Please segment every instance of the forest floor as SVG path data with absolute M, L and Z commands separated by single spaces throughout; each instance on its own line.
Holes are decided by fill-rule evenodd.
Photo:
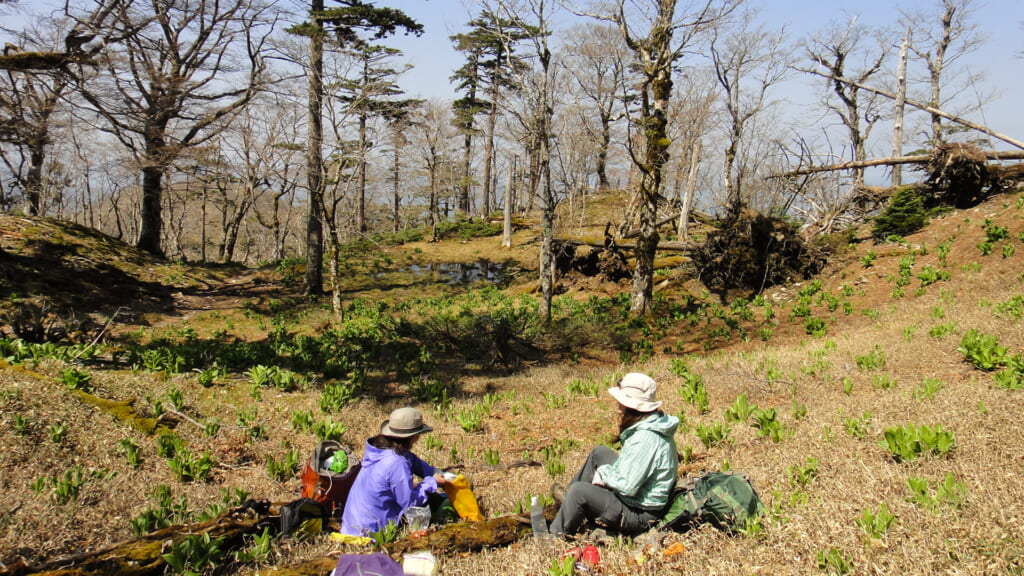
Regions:
M 488 517 L 518 512 L 531 495 L 546 495 L 552 482 L 567 482 L 592 446 L 614 436 L 614 403 L 604 390 L 626 371 L 643 371 L 655 377 L 666 409 L 684 420 L 675 440 L 685 457 L 682 473 L 728 468 L 748 475 L 769 508 L 761 526 L 735 537 L 708 528 L 664 536 L 660 551 L 617 540 L 601 549 L 605 575 L 676 574 L 1022 574 L 1024 562 L 1024 450 L 1019 390 L 1002 388 L 993 377 L 1002 367 L 982 371 L 964 359 L 964 337 L 972 330 L 995 337 L 1007 358 L 1024 353 L 1024 198 L 1017 192 L 992 198 L 977 207 L 937 215 L 925 229 L 898 242 L 875 244 L 862 233 L 815 279 L 766 290 L 745 330 L 710 329 L 712 316 L 735 313 L 675 270 L 659 276 L 659 298 L 701 301 L 709 316 L 670 320 L 652 339 L 650 355 L 639 360 L 600 346 L 524 364 L 517 370 L 466 370 L 452 376 L 457 393 L 445 407 L 423 406 L 435 431 L 417 447 L 421 456 L 438 467 L 455 467 L 468 475 Z M 184 421 L 176 430 L 195 451 L 208 451 L 219 463 L 209 482 L 178 482 L 161 456 L 155 438 L 125 426 L 70 394 L 61 379 L 68 362 L 47 357 L 0 370 L 0 451 L 0 562 L 50 560 L 131 538 L 131 521 L 158 505 L 196 512 L 240 492 L 281 503 L 298 497 L 298 479 L 270 475 L 266 461 L 297 451 L 305 457 L 317 441 L 312 432 L 295 429 L 296 412 L 345 425 L 344 442 L 357 453 L 391 410 L 410 401 L 407 382 L 386 382 L 390 395 L 362 398 L 329 415 L 320 410 L 318 389 L 255 392 L 244 374 L 229 374 L 206 388 L 195 375 L 87 365 L 96 394 L 149 406 L 175 398 L 192 422 L 219 421 L 220 432 L 212 436 Z M 210 338 L 218 334 L 244 341 L 265 338 L 277 312 L 300 309 L 287 326 L 294 334 L 318 334 L 332 322 L 328 308 L 306 305 L 295 269 L 194 265 L 153 260 L 126 245 L 77 227 L 46 220 L 1 216 L 0 221 L 0 308 L 9 326 L 28 310 L 52 315 L 55 330 L 104 330 L 107 338 Z M 533 231 L 520 229 L 510 250 L 494 237 L 386 247 L 348 268 L 344 301 L 398 302 L 467 289 L 421 273 L 430 264 L 500 262 L 512 279 L 502 291 L 517 294 L 533 292 L 538 248 Z M 510 546 L 438 558 L 440 575 L 551 575 L 558 552 L 524 540 Z M 952 452 L 899 461 L 884 446 L 887 429 L 938 425 L 956 435 Z M 229 573 L 254 574 L 329 554 L 358 551 L 324 538 L 302 543 L 280 540 L 261 564 L 233 564 Z M 579 300 L 628 292 L 630 284 L 564 277 L 558 291 Z M 780 428 L 774 437 L 729 413 L 742 395 L 750 405 L 775 410 Z M 63 469 L 86 474 L 70 500 L 56 494 Z M 707 390 L 706 407 L 687 401 L 696 380 Z M 600 234 L 603 216 L 574 228 L 576 234 Z M 467 433 L 463 419 L 482 407 L 482 423 Z M 157 503 L 153 488 L 169 485 L 174 502 Z M 538 460 L 544 465 L 501 469 L 493 464 Z M 138 466 L 126 464 L 126 444 L 140 449 Z M 672 543 L 682 544 L 683 554 L 664 554 Z M 254 420 L 263 433 L 253 438 Z

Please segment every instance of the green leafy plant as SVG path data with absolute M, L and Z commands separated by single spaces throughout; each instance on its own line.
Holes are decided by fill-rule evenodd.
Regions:
M 266 467 L 268 475 L 272 478 L 280 482 L 286 481 L 294 477 L 298 473 L 301 455 L 297 449 L 292 449 L 285 452 L 280 460 L 276 459 L 273 455 L 268 455 L 266 461 Z
M 756 408 L 751 411 L 752 424 L 758 431 L 758 436 L 771 438 L 774 442 L 780 442 L 783 438 L 785 433 L 785 429 L 781 422 L 777 420 L 777 410 L 773 408 L 762 409 Z
M 344 407 L 358 398 L 361 389 L 353 383 L 339 382 L 333 382 L 325 385 L 320 397 L 319 405 L 323 412 L 328 413 L 340 411 Z
M 14 414 L 13 421 L 15 433 L 19 436 L 27 436 L 30 432 L 32 423 L 30 418 L 22 414 Z
M 142 463 L 142 459 L 139 447 L 130 438 L 123 438 L 118 443 L 124 454 L 129 466 L 136 470 L 140 468 Z
M 570 555 L 562 555 L 564 556 L 552 558 L 550 567 L 546 571 L 549 576 L 573 576 L 575 573 L 575 567 L 576 561 L 574 557 Z
M 251 563 L 260 563 L 265 562 L 272 552 L 271 544 L 273 540 L 269 525 L 263 529 L 262 534 L 254 535 L 248 549 L 244 550 L 236 551 L 234 557 L 236 562 Z
M 698 411 L 703 414 L 707 412 L 709 403 L 707 392 L 704 380 L 700 375 L 692 371 L 683 359 L 675 358 L 670 361 L 670 370 L 677 375 L 682 377 L 684 381 L 680 389 L 680 394 L 686 402 L 698 408 Z
M 871 412 L 865 411 L 859 418 L 847 418 L 843 420 L 843 425 L 846 432 L 851 436 L 855 438 L 862 439 L 870 432 L 872 417 Z
M 724 415 L 725 420 L 731 422 L 746 422 L 752 411 L 757 409 L 757 405 L 752 405 L 748 403 L 748 399 L 746 394 L 740 394 L 735 400 L 732 406 L 726 408 Z
M 60 445 L 64 443 L 67 438 L 69 429 L 66 423 L 62 422 L 58 422 L 50 425 L 48 428 L 48 434 L 51 441 L 55 444 Z
M 922 381 L 922 383 L 915 388 L 911 394 L 914 398 L 921 400 L 933 399 L 944 387 L 944 383 L 937 379 L 929 377 L 925 377 Z
M 825 573 L 837 575 L 841 576 L 850 573 L 853 569 L 853 564 L 851 559 L 841 550 L 835 547 L 832 547 L 827 550 L 820 550 L 816 552 L 816 557 L 818 568 Z
M 867 250 L 865 254 L 861 257 L 860 262 L 864 268 L 868 268 L 872 266 L 877 257 L 877 253 L 872 250 Z
M 298 432 L 310 432 L 314 424 L 314 419 L 311 411 L 293 411 L 289 418 L 290 423 L 293 429 Z
M 898 385 L 897 381 L 889 374 L 874 374 L 872 377 L 872 387 L 878 390 L 886 390 L 894 388 Z
M 1020 390 L 1024 389 L 1024 355 L 1019 354 L 1007 360 L 1005 368 L 993 374 L 993 380 L 998 388 L 1009 390 Z
M 498 450 L 491 448 L 487 448 L 484 452 L 484 459 L 487 465 L 492 466 L 496 466 L 500 464 L 501 458 L 500 453 Z
M 176 387 L 171 387 L 168 391 L 168 400 L 173 408 L 178 411 L 181 411 L 184 407 L 184 395 L 182 390 Z
M 895 523 L 896 517 L 890 513 L 886 504 L 882 501 L 876 510 L 865 509 L 859 518 L 855 519 L 856 524 L 862 528 L 868 538 L 876 539 L 881 539 L 892 525 Z
M 731 429 L 727 423 L 717 422 L 710 424 L 698 424 L 695 429 L 695 434 L 706 448 L 710 448 L 724 443 L 728 441 Z
M 787 468 L 788 476 L 792 485 L 799 488 L 805 487 L 812 483 L 819 475 L 819 462 L 816 458 L 809 456 L 803 464 L 794 464 Z
M 567 392 L 573 396 L 593 398 L 598 396 L 599 394 L 600 387 L 598 383 L 587 380 L 575 379 L 567 385 Z
M 312 425 L 311 430 L 315 437 L 327 441 L 327 440 L 340 441 L 348 429 L 346 425 L 340 422 L 336 422 L 329 420 L 324 420 Z
M 929 330 L 929 337 L 938 338 L 957 332 L 957 325 L 953 322 L 947 322 L 945 323 L 941 323 L 934 326 Z
M 482 406 L 476 405 L 462 408 L 456 415 L 456 419 L 464 432 L 471 433 L 480 432 L 483 428 L 484 411 Z
M 999 344 L 998 340 L 995 336 L 983 333 L 975 329 L 971 329 L 961 338 L 961 343 L 957 350 L 961 353 L 968 362 L 980 369 L 990 371 L 1005 364 L 1007 359 L 1007 348 Z
M 441 407 L 445 407 L 449 405 L 451 401 L 449 387 L 438 379 L 429 376 L 419 375 L 412 378 L 409 383 L 409 392 L 419 401 Z
M 375 547 L 380 548 L 384 547 L 396 541 L 399 534 L 399 526 L 393 522 L 389 521 L 386 525 L 382 526 L 381 529 L 375 532 L 370 532 L 369 535 L 373 541 Z
M 187 576 L 199 576 L 205 569 L 217 566 L 224 557 L 226 552 L 222 549 L 224 537 L 212 538 L 208 532 L 198 534 L 188 534 L 181 540 L 171 545 L 169 552 L 161 555 L 173 574 L 181 574 Z
M 922 287 L 941 281 L 950 280 L 950 272 L 936 269 L 930 266 L 924 266 L 920 271 L 917 276 L 921 282 Z
M 213 469 L 216 467 L 217 463 L 209 453 L 205 452 L 198 456 L 194 456 L 190 451 L 183 449 L 177 451 L 174 455 L 168 462 L 169 466 L 177 479 L 181 482 L 205 482 L 210 479 Z
M 867 354 L 855 357 L 855 362 L 859 369 L 866 371 L 878 370 L 886 367 L 886 360 L 884 352 L 880 346 L 876 345 Z
M 821 338 L 827 335 L 827 324 L 824 318 L 812 317 L 805 318 L 804 327 L 806 333 L 814 337 Z
M 943 507 L 960 508 L 967 498 L 967 488 L 965 484 L 957 479 L 951 472 L 947 472 L 941 482 L 930 482 L 925 479 L 913 476 L 909 477 L 907 483 L 911 494 L 910 499 L 915 505 L 926 510 L 937 511 Z
M 171 488 L 165 485 L 157 485 L 152 492 L 151 497 L 157 501 L 157 508 L 147 508 L 140 515 L 130 519 L 133 535 L 138 536 L 175 524 L 182 524 L 191 520 L 187 507 L 184 496 L 175 500 Z
M 173 434 L 162 434 L 157 436 L 157 451 L 159 456 L 163 458 L 172 458 L 179 451 L 185 449 L 185 442 L 179 437 Z
M 955 448 L 955 435 L 951 432 L 946 430 L 940 425 L 933 427 L 922 425 L 916 426 L 911 425 L 884 429 L 882 444 L 897 461 L 912 461 L 922 456 L 947 454 Z
M 1014 320 L 1021 320 L 1024 316 L 1024 295 L 1017 294 L 1006 301 L 1001 303 L 996 306 L 996 310 Z
M 61 371 L 61 381 L 66 388 L 73 390 L 79 390 L 85 392 L 92 392 L 93 389 L 91 384 L 92 376 L 88 373 L 71 367 Z

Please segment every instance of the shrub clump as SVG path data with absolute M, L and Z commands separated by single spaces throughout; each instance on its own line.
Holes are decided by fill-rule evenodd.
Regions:
M 903 187 L 896 191 L 885 210 L 874 221 L 872 232 L 873 239 L 881 240 L 893 235 L 906 236 L 923 228 L 927 219 L 923 200 L 914 187 Z

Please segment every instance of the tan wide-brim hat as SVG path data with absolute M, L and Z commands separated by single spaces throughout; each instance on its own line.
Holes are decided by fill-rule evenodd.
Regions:
M 405 438 L 432 431 L 433 428 L 423 423 L 423 416 L 421 410 L 411 407 L 404 407 L 396 410 L 391 413 L 388 420 L 384 421 L 381 426 L 381 434 L 386 436 L 400 438 Z
M 661 408 L 662 402 L 656 400 L 656 383 L 651 377 L 640 373 L 629 373 L 624 376 L 615 387 L 610 388 L 608 392 L 622 405 L 641 412 L 651 412 Z

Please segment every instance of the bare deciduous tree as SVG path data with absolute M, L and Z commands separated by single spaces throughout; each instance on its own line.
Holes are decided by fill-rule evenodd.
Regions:
M 685 6 L 677 16 L 677 0 L 656 0 L 646 5 L 636 5 L 625 0 L 616 0 L 611 6 L 599 5 L 587 15 L 614 23 L 633 56 L 632 63 L 639 77 L 636 89 L 640 115 L 630 118 L 631 125 L 642 141 L 642 149 L 630 148 L 631 156 L 640 173 L 639 189 L 642 201 L 638 236 L 635 250 L 636 264 L 631 295 L 631 313 L 641 316 L 650 310 L 653 292 L 653 264 L 659 237 L 656 226 L 659 198 L 665 169 L 669 156 L 668 121 L 667 114 L 673 87 L 673 68 L 699 35 L 715 27 L 740 4 L 741 0 L 705 0 Z
M 957 96 L 966 87 L 976 85 L 977 76 L 959 77 L 954 72 L 954 65 L 962 58 L 977 49 L 982 40 L 976 24 L 970 20 L 977 5 L 976 0 L 936 0 L 934 13 L 923 10 L 902 13 L 902 22 L 911 29 L 913 40 L 910 44 L 910 50 L 927 69 L 928 98 L 922 99 L 932 108 L 949 111 L 945 103 Z M 945 142 L 947 138 L 942 125 L 942 115 L 931 113 L 930 118 L 930 137 L 932 145 Z
M 768 104 L 768 90 L 785 77 L 787 71 L 785 45 L 782 39 L 783 34 L 770 32 L 754 22 L 752 13 L 748 12 L 737 27 L 727 30 L 715 29 L 710 47 L 710 54 L 716 78 L 724 92 L 722 102 L 728 121 L 726 129 L 726 145 L 723 164 L 723 178 L 726 195 L 725 201 L 728 213 L 736 216 L 746 205 L 748 200 L 744 195 L 742 174 L 738 171 L 740 150 L 750 125 Z
M 104 34 L 120 39 L 102 52 L 102 66 L 98 73 L 86 71 L 77 77 L 79 91 L 94 112 L 103 117 L 106 129 L 133 154 L 142 170 L 142 202 L 137 247 L 157 255 L 164 254 L 161 246 L 164 175 L 184 150 L 212 140 L 266 82 L 262 49 L 276 22 L 275 11 L 260 0 L 231 0 L 224 2 L 207 2 L 200 0 L 95 0 L 92 14 L 107 11 Z
M 888 47 L 879 36 L 872 37 L 868 30 L 853 17 L 845 26 L 833 25 L 827 32 L 813 36 L 806 47 L 809 58 L 833 77 L 852 79 L 859 83 L 866 83 L 881 71 L 888 55 Z M 879 96 L 869 92 L 863 98 L 859 87 L 836 80 L 828 80 L 834 98 L 825 98 L 824 105 L 839 118 L 848 133 L 854 161 L 867 160 L 867 141 L 874 126 L 882 117 L 879 111 Z M 864 182 L 864 168 L 853 170 L 854 185 L 861 186 Z

